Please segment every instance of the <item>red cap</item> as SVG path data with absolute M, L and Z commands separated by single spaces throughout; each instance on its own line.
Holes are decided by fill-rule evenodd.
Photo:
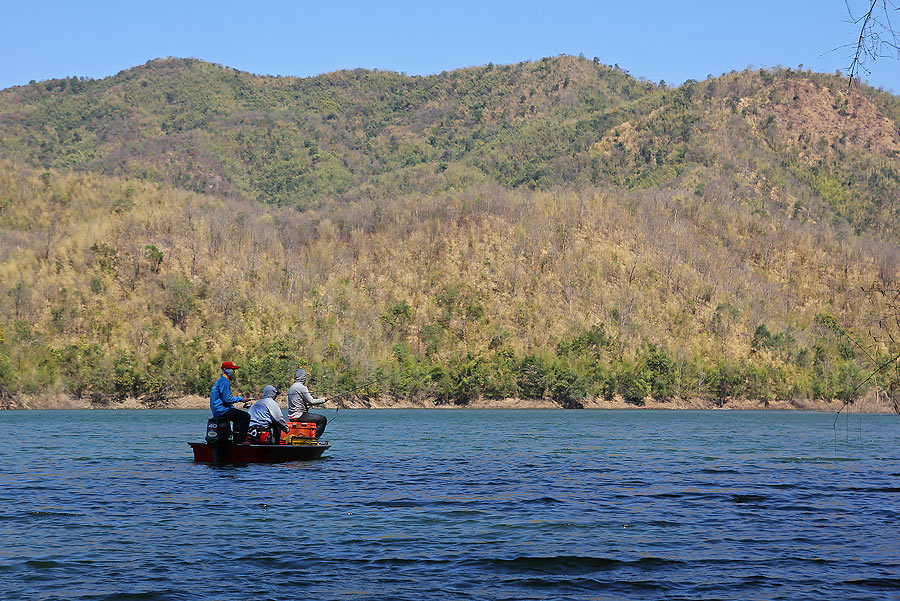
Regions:
M 234 365 L 231 361 L 227 361 L 222 363 L 221 368 L 224 369 L 240 369 L 240 367 L 236 365 Z

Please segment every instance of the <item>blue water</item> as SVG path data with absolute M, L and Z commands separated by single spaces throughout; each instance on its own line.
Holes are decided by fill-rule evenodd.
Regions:
M 183 600 L 205 599 L 504 600 L 555 599 L 900 599 L 900 415 L 842 415 L 833 429 L 834 414 L 724 411 L 606 411 L 344 410 L 330 423 L 325 437 L 334 445 L 322 459 L 308 462 L 220 468 L 194 463 L 187 442 L 202 440 L 207 416 L 204 411 L 142 411 L 2 412 L 0 418 L 5 442 L 0 448 L 0 599 Z

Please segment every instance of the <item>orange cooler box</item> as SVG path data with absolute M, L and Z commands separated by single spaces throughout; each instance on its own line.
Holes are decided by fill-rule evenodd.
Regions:
M 316 423 L 312 422 L 305 422 L 289 421 L 287 423 L 289 430 L 286 437 L 291 437 L 295 436 L 305 438 L 315 438 L 316 434 Z

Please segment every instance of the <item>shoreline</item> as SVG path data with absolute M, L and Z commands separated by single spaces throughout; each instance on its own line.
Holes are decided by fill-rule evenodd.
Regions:
M 619 397 L 609 400 L 602 398 L 588 398 L 581 401 L 582 409 L 655 410 L 721 410 L 837 412 L 843 410 L 851 413 L 894 414 L 895 410 L 889 402 L 878 398 L 874 395 L 868 395 L 845 407 L 841 400 L 783 400 L 773 401 L 738 399 L 727 400 L 721 406 L 715 401 L 697 398 L 675 399 L 660 401 L 648 397 L 639 404 L 630 403 Z M 132 398 L 104 403 L 93 403 L 88 399 L 74 398 L 68 395 L 58 394 L 54 395 L 21 395 L 0 400 L 0 410 L 84 410 L 105 409 L 128 410 L 161 409 L 179 409 L 192 410 L 209 409 L 209 398 L 192 395 L 163 400 Z M 449 409 L 475 410 L 492 409 L 564 409 L 557 403 L 548 400 L 511 398 L 498 400 L 478 399 L 464 405 L 437 403 L 435 399 L 401 400 L 384 397 L 372 399 L 341 400 L 339 404 L 330 402 L 323 406 L 324 410 L 343 409 Z M 278 398 L 279 405 L 285 405 L 285 399 Z

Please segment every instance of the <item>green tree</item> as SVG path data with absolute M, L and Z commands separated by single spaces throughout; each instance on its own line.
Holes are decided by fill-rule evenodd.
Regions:
M 145 248 L 147 257 L 150 263 L 150 270 L 154 273 L 158 273 L 164 257 L 163 253 L 154 245 L 147 245 Z
M 191 281 L 181 274 L 176 274 L 170 280 L 166 289 L 164 301 L 163 311 L 168 318 L 172 321 L 172 324 L 185 331 L 188 316 L 197 310 L 196 299 L 194 290 L 194 286 Z

